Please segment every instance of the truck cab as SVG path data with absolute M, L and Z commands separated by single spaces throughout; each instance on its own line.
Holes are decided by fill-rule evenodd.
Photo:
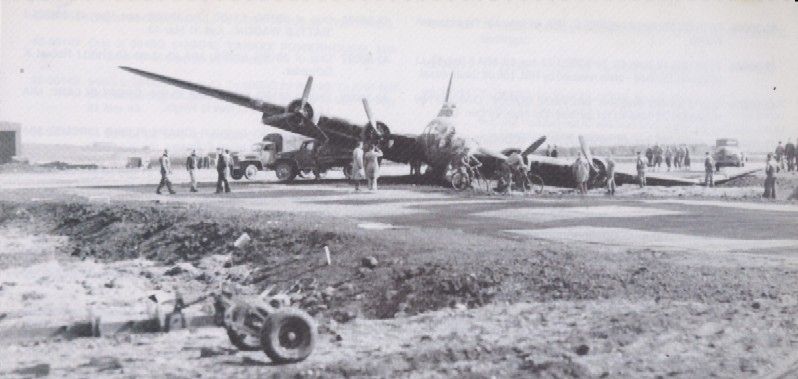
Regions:
M 332 168 L 343 167 L 345 172 L 350 163 L 351 165 L 352 149 L 328 144 L 323 144 L 316 140 L 304 140 L 298 149 L 277 154 L 274 166 L 275 173 L 279 181 L 288 182 L 293 180 L 299 175 L 310 175 L 311 173 L 318 179 L 324 173 Z
M 233 169 L 231 173 L 233 179 L 238 180 L 244 177 L 253 180 L 258 171 L 272 169 L 277 155 L 282 149 L 282 135 L 275 133 L 264 136 L 263 141 L 253 144 L 250 152 L 244 153 L 232 153 L 233 165 Z
M 715 161 L 716 171 L 723 167 L 727 167 L 731 166 L 736 167 L 741 167 L 745 165 L 745 155 L 740 149 L 738 140 L 731 138 L 721 138 L 716 140 L 716 144 L 714 148 L 713 157 Z

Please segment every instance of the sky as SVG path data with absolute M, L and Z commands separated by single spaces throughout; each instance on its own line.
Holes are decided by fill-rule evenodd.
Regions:
M 275 129 L 262 125 L 258 112 L 126 73 L 117 66 L 126 65 L 232 91 L 281 105 L 301 96 L 307 75 L 315 76 L 310 101 L 317 113 L 366 123 L 361 98 L 367 98 L 376 117 L 398 133 L 420 133 L 441 107 L 450 71 L 454 73 L 451 101 L 457 105 L 458 132 L 492 148 L 524 146 L 543 134 L 554 144 L 573 147 L 581 134 L 593 145 L 673 143 L 713 143 L 716 137 L 733 137 L 750 150 L 763 151 L 783 140 L 798 138 L 798 4 L 791 2 L 711 1 L 615 2 L 425 2 L 305 1 L 301 2 L 215 1 L 32 1 L 0 0 L 0 120 L 21 123 L 23 142 L 85 144 L 104 142 L 127 146 L 181 149 L 245 148 Z

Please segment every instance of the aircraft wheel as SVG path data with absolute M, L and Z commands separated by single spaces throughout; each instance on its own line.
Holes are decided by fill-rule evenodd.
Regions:
M 262 329 L 261 342 L 264 353 L 275 363 L 290 363 L 302 361 L 309 356 L 314 349 L 317 337 L 317 327 L 313 318 L 301 309 L 293 308 L 282 308 L 269 315 L 265 321 Z
M 544 186 L 544 183 L 541 177 L 537 175 L 529 173 L 528 176 L 529 181 L 532 193 L 541 194 L 543 193 Z
M 252 164 L 249 164 L 246 168 L 244 172 L 244 176 L 249 180 L 254 180 L 254 179 L 258 172 L 259 171 L 256 165 Z
M 244 176 L 244 172 L 240 169 L 234 169 L 230 171 L 231 178 L 235 180 L 239 180 Z
M 343 167 L 343 173 L 346 179 L 350 180 L 352 177 L 352 173 L 353 169 L 351 164 L 349 164 Z
M 275 167 L 275 173 L 278 179 L 283 182 L 290 182 L 296 177 L 297 173 L 292 164 L 288 162 L 283 161 L 278 163 Z
M 465 190 L 468 186 L 468 181 L 467 176 L 460 172 L 454 172 L 451 177 L 451 184 L 454 189 L 458 191 Z

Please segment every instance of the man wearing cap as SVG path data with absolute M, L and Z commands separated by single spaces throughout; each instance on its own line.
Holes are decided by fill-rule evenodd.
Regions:
M 197 187 L 196 172 L 198 168 L 199 164 L 199 160 L 196 155 L 196 151 L 193 149 L 191 155 L 187 158 L 186 163 L 186 168 L 189 174 L 190 178 L 190 192 L 197 192 Z
M 705 152 L 705 157 L 704 165 L 705 171 L 705 187 L 714 187 L 714 179 L 715 163 L 712 157 L 709 152 Z
M 636 167 L 639 185 L 641 189 L 646 186 L 646 167 L 647 165 L 642 156 L 639 150 L 636 155 Z
M 161 194 L 161 189 L 166 186 L 170 194 L 175 194 L 175 191 L 173 190 L 171 182 L 168 176 L 171 174 L 171 168 L 167 150 L 164 150 L 163 154 L 159 159 L 161 179 L 159 184 L 156 190 L 156 194 Z
M 768 153 L 766 162 L 765 169 L 766 176 L 764 184 L 764 190 L 763 198 L 775 199 L 776 197 L 775 191 L 776 179 L 775 175 L 777 170 L 777 164 L 773 158 L 773 154 Z

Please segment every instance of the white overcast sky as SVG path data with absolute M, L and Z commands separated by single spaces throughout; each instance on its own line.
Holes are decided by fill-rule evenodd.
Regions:
M 300 96 L 307 74 L 315 75 L 311 102 L 318 113 L 366 122 L 360 99 L 367 96 L 377 118 L 388 123 L 394 132 L 419 133 L 440 108 L 450 70 L 454 72 L 452 101 L 457 104 L 458 130 L 490 147 L 524 146 L 542 134 L 558 145 L 577 145 L 576 136 L 582 134 L 594 145 L 645 143 L 713 143 L 716 137 L 738 137 L 750 148 L 761 150 L 779 141 L 798 138 L 798 4 L 789 1 L 657 2 L 337 2 L 32 1 L 0 0 L 0 120 L 22 123 L 25 142 L 86 144 L 99 141 L 128 146 L 183 148 L 246 147 L 273 129 L 263 126 L 257 112 L 129 74 L 116 66 L 127 65 L 229 90 L 281 104 Z

